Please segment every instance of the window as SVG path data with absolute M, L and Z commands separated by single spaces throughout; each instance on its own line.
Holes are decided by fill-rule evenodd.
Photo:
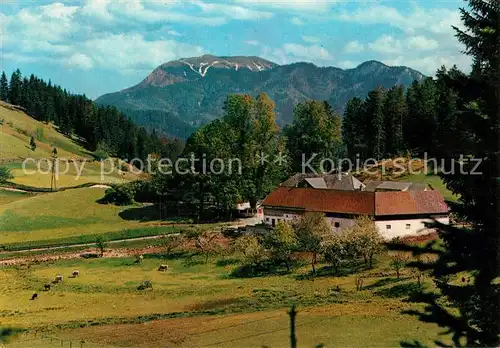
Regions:
M 270 218 L 267 217 L 266 220 L 268 223 L 270 220 Z
M 339 222 L 335 222 L 334 225 L 335 228 L 339 228 L 340 227 L 340 223 Z
M 391 229 L 391 225 L 386 225 L 386 229 L 389 230 Z
M 272 226 L 274 227 L 276 223 L 274 218 L 273 220 L 272 218 Z
M 412 227 L 411 226 L 410 224 L 406 224 L 406 230 L 408 230 Z

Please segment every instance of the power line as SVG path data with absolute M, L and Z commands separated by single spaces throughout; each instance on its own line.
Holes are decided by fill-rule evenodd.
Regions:
M 254 334 L 241 337 L 228 340 L 212 343 L 205 345 L 199 347 L 203 347 L 216 346 L 224 343 L 228 343 L 248 338 L 255 337 L 263 335 L 286 330 L 289 330 L 289 326 L 275 330 L 271 330 L 264 332 Z M 317 320 L 315 320 L 309 322 L 297 325 L 294 327 L 300 327 L 318 323 L 317 322 Z
M 227 326 L 221 328 L 217 328 L 203 331 L 188 335 L 188 337 L 195 336 L 206 333 L 218 331 L 228 329 L 235 327 L 242 326 L 253 323 L 270 319 L 276 318 L 280 316 L 282 316 L 281 312 L 280 314 L 266 317 L 261 319 L 258 319 L 241 323 L 233 325 Z M 215 318 L 212 320 L 216 320 Z

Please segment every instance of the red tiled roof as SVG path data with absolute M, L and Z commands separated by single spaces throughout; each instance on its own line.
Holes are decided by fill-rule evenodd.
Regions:
M 437 191 L 402 191 L 398 192 L 375 192 L 375 212 L 377 216 L 384 215 L 425 214 L 433 214 L 448 213 L 448 207 L 444 200 L 443 196 Z
M 374 194 L 370 192 L 343 191 L 327 189 L 297 188 L 279 187 L 265 198 L 262 206 L 283 207 L 301 209 L 308 211 L 353 214 L 373 214 L 374 210 Z
M 279 187 L 267 196 L 262 204 L 265 207 L 274 207 L 298 209 L 318 212 L 352 214 L 374 215 L 378 216 L 387 215 L 432 214 L 448 213 L 448 208 L 441 194 L 437 191 L 406 191 L 384 192 L 344 191 L 327 189 L 297 188 Z

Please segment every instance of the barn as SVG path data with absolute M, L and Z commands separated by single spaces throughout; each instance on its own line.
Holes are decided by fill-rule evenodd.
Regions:
M 435 220 L 445 224 L 449 224 L 449 209 L 442 195 L 437 191 L 432 190 L 380 191 L 360 191 L 325 189 L 306 187 L 289 187 L 281 186 L 269 194 L 262 203 L 265 224 L 273 228 L 279 220 L 292 221 L 307 212 L 319 212 L 325 214 L 334 233 L 353 226 L 357 217 L 364 215 L 372 217 L 384 238 L 388 239 L 399 237 L 425 234 L 433 231 L 426 225 Z

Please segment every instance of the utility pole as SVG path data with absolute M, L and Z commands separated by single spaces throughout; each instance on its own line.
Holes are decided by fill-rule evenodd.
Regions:
M 297 348 L 297 340 L 295 330 L 295 318 L 297 314 L 297 312 L 295 308 L 295 304 L 293 304 L 290 311 L 288 313 L 290 317 L 290 347 L 293 348 Z
M 57 152 L 57 150 L 55 147 L 52 152 L 52 158 L 51 177 L 51 191 L 53 191 L 57 190 L 56 173 Z

